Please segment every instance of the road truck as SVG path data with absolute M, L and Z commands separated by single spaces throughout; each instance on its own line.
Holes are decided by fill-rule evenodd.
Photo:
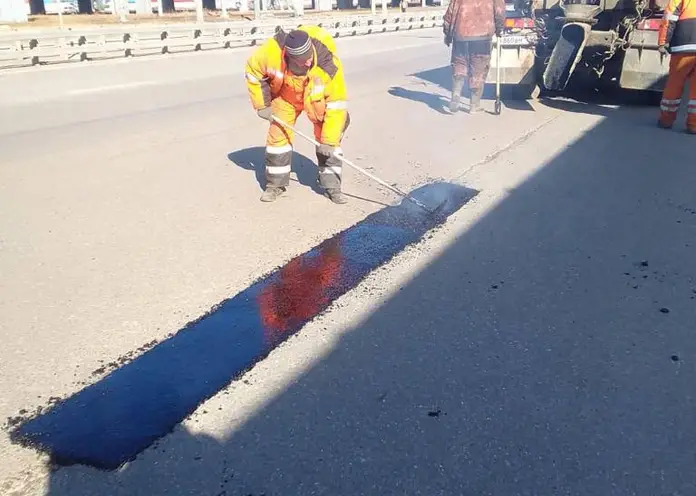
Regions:
M 495 83 L 497 63 L 501 66 L 501 85 L 512 88 L 518 97 L 527 98 L 533 94 L 547 90 L 560 92 L 571 89 L 616 89 L 639 90 L 659 94 L 663 90 L 669 66 L 669 56 L 658 52 L 658 32 L 667 0 L 506 0 L 506 16 L 504 32 L 499 40 L 502 46 L 501 60 L 497 62 L 495 44 L 487 83 Z

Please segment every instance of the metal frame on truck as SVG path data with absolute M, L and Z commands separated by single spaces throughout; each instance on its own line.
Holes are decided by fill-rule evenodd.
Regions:
M 669 56 L 658 52 L 657 39 L 665 0 L 548 0 L 509 0 L 506 4 L 505 28 L 500 41 L 502 46 L 501 67 L 502 85 L 515 86 L 517 95 L 527 99 L 536 89 L 562 91 L 569 85 L 582 88 L 625 89 L 659 92 L 663 90 L 669 66 Z M 487 82 L 495 83 L 497 59 L 493 56 Z

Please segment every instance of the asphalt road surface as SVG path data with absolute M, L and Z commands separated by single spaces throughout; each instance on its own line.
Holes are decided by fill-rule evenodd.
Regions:
M 0 438 L 0 492 L 4 495 L 411 495 L 696 495 L 694 399 L 696 296 L 696 204 L 693 136 L 656 129 L 657 109 L 565 100 L 508 103 L 501 116 L 441 113 L 449 86 L 448 55 L 437 29 L 337 41 L 346 66 L 352 121 L 343 150 L 354 161 L 408 190 L 438 177 L 481 191 L 437 232 L 372 274 L 243 377 L 206 402 L 175 430 L 118 471 L 106 472 L 78 465 L 50 471 L 43 455 Z M 344 182 L 351 203 L 338 207 L 313 191 L 313 147 L 297 142 L 296 177 L 286 198 L 262 205 L 258 180 L 266 128 L 249 107 L 242 68 L 248 49 L 4 73 L 0 77 L 0 418 L 12 417 L 70 395 L 108 373 L 102 366 L 169 334 L 264 274 L 397 198 L 347 169 Z

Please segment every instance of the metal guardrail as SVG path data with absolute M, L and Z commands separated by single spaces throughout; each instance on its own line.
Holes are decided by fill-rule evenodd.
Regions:
M 125 57 L 129 57 L 248 46 L 252 46 L 272 36 L 279 28 L 292 29 L 308 22 L 324 27 L 336 38 L 435 27 L 441 26 L 444 8 L 432 11 L 401 14 L 374 15 L 370 14 L 310 19 L 297 18 L 223 22 L 196 24 L 177 24 L 166 26 L 133 26 L 34 33 L 17 32 L 0 35 L 0 69 Z

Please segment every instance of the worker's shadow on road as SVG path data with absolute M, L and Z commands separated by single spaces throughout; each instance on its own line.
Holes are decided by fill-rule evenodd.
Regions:
M 390 95 L 409 100 L 423 103 L 432 109 L 442 114 L 447 114 L 445 108 L 448 103 L 447 99 L 440 95 L 414 90 L 407 89 L 402 87 L 392 87 L 387 91 Z
M 264 165 L 265 147 L 253 147 L 232 152 L 227 155 L 229 161 L 241 168 L 248 171 L 253 171 L 260 188 L 264 190 L 266 182 L 264 170 Z M 311 189 L 318 194 L 324 194 L 323 190 L 319 187 L 317 179 L 317 166 L 315 161 L 306 156 L 294 151 L 292 159 L 292 169 L 298 179 L 291 177 L 291 181 L 295 181 Z M 387 206 L 387 204 L 381 201 L 371 199 L 344 191 L 345 196 L 365 202 L 382 206 Z
M 227 155 L 229 161 L 241 168 L 249 171 L 253 171 L 260 188 L 264 190 L 266 182 L 264 170 L 264 165 L 265 147 L 252 147 L 232 152 Z M 315 161 L 295 151 L 292 158 L 292 170 L 297 177 L 296 181 L 305 186 L 320 194 L 322 193 L 317 183 L 317 167 Z M 295 181 L 295 179 L 291 177 L 291 181 Z
M 445 108 L 449 103 L 449 98 L 435 93 L 408 89 L 401 87 L 392 87 L 388 92 L 393 96 L 419 102 L 424 103 L 437 112 L 444 114 L 450 114 Z M 411 74 L 410 76 L 420 80 L 440 88 L 448 93 L 452 92 L 452 70 L 450 65 Z M 510 109 L 528 111 L 534 111 L 534 107 L 529 103 L 528 98 L 520 89 L 505 84 L 501 89 L 501 99 L 505 107 Z M 486 84 L 482 96 L 483 100 L 495 100 L 495 85 Z M 471 90 L 465 85 L 462 91 L 462 96 L 464 100 L 460 105 L 461 110 L 468 111 L 468 101 L 471 97 Z

